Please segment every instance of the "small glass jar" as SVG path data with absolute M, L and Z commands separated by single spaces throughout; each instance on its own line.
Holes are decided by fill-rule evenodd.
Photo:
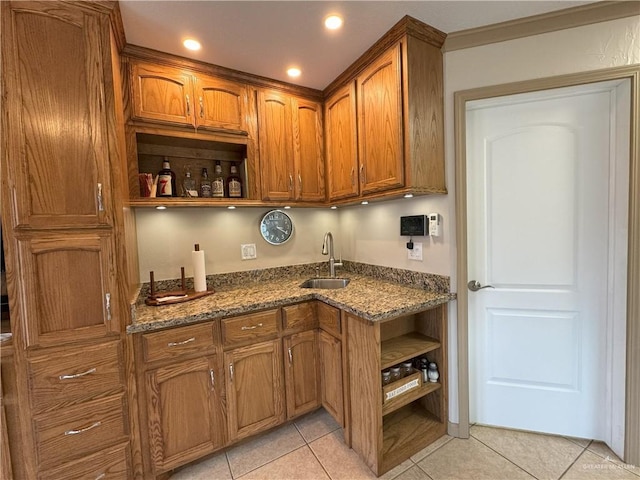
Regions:
M 391 372 L 389 369 L 385 369 L 387 370 L 382 371 L 382 385 L 388 385 L 390 382 L 391 384 Z
M 401 367 L 397 366 L 395 366 L 390 369 L 391 370 L 390 374 L 391 380 L 391 382 L 394 382 L 402 378 Z
M 401 373 L 402 377 L 405 377 L 409 375 L 413 372 L 413 366 L 412 361 L 406 361 L 401 364 Z

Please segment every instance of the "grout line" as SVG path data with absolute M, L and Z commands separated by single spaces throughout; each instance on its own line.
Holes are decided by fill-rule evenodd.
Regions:
M 588 446 L 582 447 L 584 449 L 565 470 L 560 476 L 557 480 L 561 480 L 567 473 L 576 463 L 584 453 L 588 451 L 588 447 L 593 443 L 593 439 L 586 445 Z
M 416 465 L 424 460 L 429 457 L 436 452 L 455 439 L 457 437 L 450 437 L 447 441 L 426 455 L 419 460 L 417 462 L 412 460 Z M 424 448 L 428 448 L 428 445 L 427 447 Z M 465 439 L 460 439 L 463 440 Z
M 533 478 L 537 480 L 540 480 L 535 475 L 513 461 L 500 452 L 496 450 L 489 445 L 488 445 L 478 438 L 470 434 L 470 438 L 473 438 L 480 443 L 491 450 L 495 453 L 509 462 Z
M 333 480 L 333 477 L 330 475 L 322 461 L 320 460 L 313 449 L 309 443 L 308 447 L 314 457 L 320 465 L 323 470 L 329 479 Z M 321 438 L 323 437 L 318 437 Z
M 420 467 L 420 465 L 416 463 L 415 466 L 427 476 L 429 480 L 433 480 L 433 476 L 432 478 L 424 469 Z

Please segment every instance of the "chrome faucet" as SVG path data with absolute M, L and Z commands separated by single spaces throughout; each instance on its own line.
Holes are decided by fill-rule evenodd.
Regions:
M 333 237 L 331 232 L 327 232 L 324 237 L 322 249 L 322 255 L 329 255 L 329 268 L 330 278 L 336 278 L 335 268 L 336 266 L 340 267 L 344 266 L 343 265 L 342 261 L 338 262 L 335 261 L 334 254 Z

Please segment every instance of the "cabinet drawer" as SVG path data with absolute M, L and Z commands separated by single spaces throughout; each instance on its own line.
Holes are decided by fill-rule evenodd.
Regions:
M 283 329 L 288 332 L 293 331 L 301 331 L 316 328 L 317 324 L 317 318 L 313 302 L 307 302 L 294 305 L 288 306 L 282 308 Z
M 280 310 L 276 309 L 248 315 L 222 320 L 221 324 L 222 328 L 223 345 L 226 347 L 246 343 L 251 341 L 264 339 L 275 336 L 278 330 L 278 318 Z
M 89 402 L 57 412 L 39 416 L 34 419 L 35 434 L 37 443 L 38 461 L 41 468 L 45 469 L 57 466 L 67 461 L 93 453 L 119 442 L 126 442 L 128 433 L 124 416 L 126 409 L 123 394 L 116 397 L 112 397 Z
M 45 355 L 28 360 L 32 403 L 35 410 L 44 410 L 85 401 L 100 395 L 105 396 L 110 393 L 116 393 L 122 390 L 123 380 L 120 345 L 117 341 L 105 344 L 88 346 L 74 349 L 66 353 Z
M 119 480 L 128 478 L 132 478 L 129 448 L 128 444 L 123 444 L 79 459 L 68 463 L 60 467 L 40 473 L 38 479 L 43 480 L 93 479 L 108 480 Z
M 341 337 L 341 327 L 340 310 L 336 308 L 321 302 L 317 302 L 317 312 L 320 328 L 325 331 L 337 337 Z
M 159 332 L 144 334 L 142 337 L 144 356 L 144 360 L 147 362 L 174 358 L 180 356 L 199 352 L 201 353 L 213 348 L 216 342 L 215 327 L 215 322 L 207 322 L 207 323 L 190 326 L 176 328 Z

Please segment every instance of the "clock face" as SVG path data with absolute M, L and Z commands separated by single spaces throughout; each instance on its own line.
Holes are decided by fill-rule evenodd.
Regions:
M 260 225 L 260 230 L 263 238 L 269 243 L 275 245 L 280 245 L 286 242 L 291 238 L 293 231 L 293 224 L 290 217 L 284 212 L 280 210 L 273 210 L 266 213 L 262 219 Z

